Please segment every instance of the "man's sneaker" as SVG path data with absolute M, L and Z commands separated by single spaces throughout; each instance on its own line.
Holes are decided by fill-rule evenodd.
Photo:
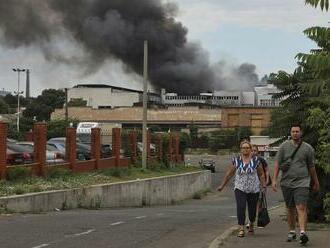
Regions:
M 291 232 L 291 231 L 288 233 L 287 242 L 292 242 L 290 241 L 296 240 L 296 233 L 295 232 Z
M 308 241 L 309 240 L 307 235 L 305 233 L 301 233 L 300 236 L 300 243 L 301 245 L 305 245 Z

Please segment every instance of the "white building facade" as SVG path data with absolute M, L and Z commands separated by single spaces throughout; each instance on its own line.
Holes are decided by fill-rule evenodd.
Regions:
M 80 84 L 68 89 L 68 101 L 81 98 L 87 102 L 87 106 L 91 107 L 95 109 L 109 108 L 120 107 L 132 107 L 134 104 L 142 101 L 142 91 L 135 90 L 129 89 L 113 86 L 101 84 Z M 160 102 L 160 97 L 153 93 L 149 95 L 149 101 L 156 101 Z
M 280 91 L 277 87 L 272 84 L 266 84 L 268 85 L 256 86 L 254 87 L 256 94 L 256 106 L 270 107 L 274 107 L 279 106 L 280 102 L 283 99 L 274 99 L 273 96 L 278 93 L 280 93 Z

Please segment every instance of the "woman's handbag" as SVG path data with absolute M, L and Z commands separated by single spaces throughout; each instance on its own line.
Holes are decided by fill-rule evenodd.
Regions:
M 267 203 L 266 196 L 264 192 L 262 192 L 261 200 L 258 212 L 258 216 L 257 225 L 259 227 L 264 227 L 271 222 L 270 221 L 270 220 L 267 208 Z

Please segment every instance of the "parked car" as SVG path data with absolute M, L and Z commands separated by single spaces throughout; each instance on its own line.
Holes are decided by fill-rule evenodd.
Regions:
M 57 149 L 47 144 L 46 147 L 46 162 L 50 164 L 53 163 L 63 163 L 64 161 L 64 153 Z M 24 142 L 19 142 L 15 143 L 23 146 L 28 147 L 33 150 L 34 150 L 34 142 L 22 141 Z
M 76 138 L 77 152 L 77 159 L 82 160 L 91 159 L 91 145 L 86 143 L 82 143 L 77 139 Z M 56 137 L 58 138 L 53 138 L 49 139 L 47 143 L 53 146 L 54 147 L 56 147 L 65 153 L 65 147 L 66 137 Z M 111 157 L 112 151 L 111 153 L 112 149 L 111 144 L 101 144 L 101 158 L 104 158 Z M 79 154 L 79 159 L 78 157 Z
M 201 159 L 199 163 L 202 169 L 212 170 L 210 171 L 213 173 L 215 173 L 215 161 L 211 159 Z
M 7 142 L 7 163 L 11 165 L 22 164 L 28 164 L 33 163 L 33 149 L 28 148 L 11 142 Z
M 76 154 L 77 152 L 76 158 L 79 160 L 87 160 L 91 159 L 91 149 L 89 145 L 78 143 L 76 143 Z M 66 144 L 65 140 L 55 139 L 51 139 L 46 143 L 50 146 L 60 150 L 64 155 L 66 151 Z

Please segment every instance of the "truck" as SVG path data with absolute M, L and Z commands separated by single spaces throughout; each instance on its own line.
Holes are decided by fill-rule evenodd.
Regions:
M 117 123 L 96 122 L 79 122 L 76 131 L 77 138 L 81 141 L 79 142 L 90 144 L 91 142 L 91 132 L 92 128 L 100 128 L 101 134 L 101 144 L 111 145 L 112 141 L 112 129 L 115 128 L 122 128 L 121 124 Z

